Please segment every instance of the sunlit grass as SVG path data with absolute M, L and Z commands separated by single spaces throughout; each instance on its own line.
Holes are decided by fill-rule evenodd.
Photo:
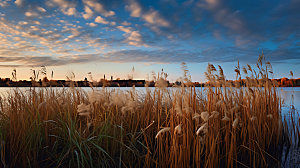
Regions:
M 286 120 L 281 118 L 281 100 L 276 91 L 276 86 L 268 78 L 268 73 L 269 64 L 264 64 L 262 55 L 257 63 L 257 72 L 249 66 L 242 71 L 247 74 L 245 87 L 240 86 L 239 81 L 233 84 L 226 82 L 221 66 L 218 71 L 213 65 L 209 64 L 206 74 L 209 84 L 206 88 L 197 89 L 190 85 L 188 72 L 184 63 L 184 74 L 181 87 L 166 89 L 162 74 L 158 76 L 155 89 L 145 88 L 145 92 L 139 93 L 133 87 L 130 91 L 125 91 L 118 88 L 93 88 L 91 92 L 87 93 L 76 87 L 59 89 L 47 88 L 40 89 L 33 88 L 24 93 L 17 89 L 7 96 L 0 99 L 0 111 L 1 166 L 14 167 L 157 167 L 255 167 L 280 166 L 282 162 L 282 156 L 283 146 L 289 146 L 293 141 L 299 143 L 299 127 L 296 120 L 300 117 L 296 114 L 291 115 L 292 127 L 287 129 Z M 235 70 L 238 79 L 242 79 L 239 64 Z

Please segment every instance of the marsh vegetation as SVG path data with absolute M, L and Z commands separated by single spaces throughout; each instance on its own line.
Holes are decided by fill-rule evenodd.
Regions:
M 275 167 L 283 166 L 284 159 L 283 154 L 288 152 L 291 145 L 299 146 L 299 116 L 296 111 L 288 118 L 282 118 L 281 111 L 282 101 L 276 91 L 276 84 L 268 80 L 271 66 L 260 56 L 256 69 L 249 66 L 242 68 L 236 66 L 237 79 L 242 79 L 241 70 L 245 73 L 246 86 L 239 86 L 238 82 L 234 85 L 227 84 L 221 65 L 217 69 L 213 64 L 208 65 L 206 76 L 209 81 L 209 85 L 199 90 L 190 84 L 187 68 L 183 65 L 184 73 L 181 87 L 167 89 L 165 86 L 163 73 L 156 76 L 156 89 L 145 88 L 145 92 L 137 92 L 134 87 L 127 92 L 118 88 L 112 89 L 104 88 L 98 89 L 93 87 L 91 92 L 87 92 L 75 87 L 58 90 L 51 88 L 38 89 L 32 87 L 27 93 L 16 89 L 7 96 L 0 98 L 0 133 L 1 167 Z

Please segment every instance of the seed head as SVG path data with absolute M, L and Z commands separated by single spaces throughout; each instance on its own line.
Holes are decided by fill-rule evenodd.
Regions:
M 208 118 L 218 118 L 219 114 L 219 112 L 215 111 L 214 111 L 210 114 L 212 115 Z
M 222 121 L 230 121 L 230 119 L 225 112 L 225 115 L 222 119 Z
M 198 118 L 202 116 L 201 115 L 197 113 L 196 112 L 193 116 L 193 120 Z
M 234 129 L 237 128 L 239 122 L 238 118 L 236 118 L 233 123 L 232 126 Z
M 79 104 L 77 107 L 77 111 L 78 115 L 83 116 L 89 116 L 91 112 L 91 106 L 89 105 L 87 105 L 83 103 Z
M 205 135 L 208 131 L 208 125 L 209 124 L 205 123 L 199 128 L 198 129 L 196 132 L 196 135 L 199 135 L 202 131 Z
M 155 138 L 158 138 L 159 135 L 165 132 L 166 132 L 170 131 L 170 127 L 166 127 L 162 129 L 156 134 Z
M 209 113 L 207 112 L 202 112 L 201 114 L 201 118 L 206 122 L 209 118 Z
M 182 132 L 181 124 L 180 124 L 176 126 L 175 129 L 174 133 L 177 134 L 181 134 Z

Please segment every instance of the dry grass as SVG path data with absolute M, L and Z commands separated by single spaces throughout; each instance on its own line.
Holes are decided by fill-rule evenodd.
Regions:
M 162 77 L 158 77 L 157 87 L 153 90 L 146 88 L 144 93 L 139 93 L 133 88 L 129 91 L 104 88 L 87 93 L 77 88 L 65 88 L 61 89 L 45 88 L 41 89 L 33 88 L 25 93 L 17 89 L 7 97 L 1 97 L 0 102 L 1 113 L 0 111 L 1 166 L 6 167 L 264 167 L 281 166 L 281 157 L 284 144 L 288 144 L 294 139 L 299 139 L 299 125 L 295 124 L 298 116 L 291 115 L 292 129 L 288 129 L 285 122 L 281 117 L 281 100 L 276 91 L 276 86 L 268 80 L 268 65 L 264 66 L 261 56 L 257 65 L 257 72 L 249 66 L 242 70 L 250 74 L 246 78 L 246 87 L 240 87 L 239 82 L 232 86 L 226 82 L 222 68 L 219 66 L 218 71 L 213 65 L 209 64 L 206 75 L 210 82 L 209 86 L 200 89 L 190 86 L 188 75 L 182 78 L 188 87 L 165 89 Z M 238 79 L 242 79 L 239 64 L 235 70 Z M 184 71 L 186 75 L 189 71 Z

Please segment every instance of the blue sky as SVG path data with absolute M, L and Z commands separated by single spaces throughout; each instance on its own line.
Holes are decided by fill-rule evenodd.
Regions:
M 45 1 L 35 0 L 0 0 L 0 77 L 11 77 L 12 68 L 17 68 L 17 79 L 29 79 L 31 69 L 37 69 L 41 66 L 46 66 L 49 73 L 53 70 L 55 79 L 64 79 L 70 72 L 74 72 L 77 80 L 83 79 L 90 71 L 95 79 L 100 79 L 104 75 L 118 77 L 122 79 L 131 75 L 131 68 L 135 66 L 134 79 L 147 79 L 153 71 L 158 72 L 163 68 L 168 74 L 171 81 L 176 80 L 182 73 L 180 67 L 180 62 L 186 62 L 194 81 L 205 81 L 204 74 L 208 62 L 223 66 L 227 78 L 231 79 L 235 78 L 234 68 L 239 60 L 242 65 L 250 64 L 255 65 L 258 56 L 263 51 L 267 59 L 272 63 L 275 78 L 288 76 L 291 69 L 296 77 L 300 77 L 300 0 L 274 0 L 270 1 L 248 0 L 243 1 L 197 0 L 102 0 L 49 0 Z

